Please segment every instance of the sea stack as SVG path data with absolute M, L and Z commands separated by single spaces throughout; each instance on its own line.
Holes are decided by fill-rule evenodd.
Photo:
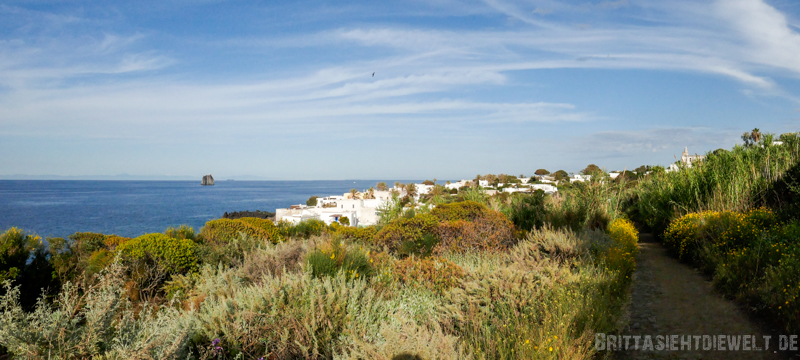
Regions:
M 208 185 L 214 185 L 214 180 L 212 175 L 210 174 L 208 175 L 203 176 L 202 180 L 201 185 L 205 186 Z

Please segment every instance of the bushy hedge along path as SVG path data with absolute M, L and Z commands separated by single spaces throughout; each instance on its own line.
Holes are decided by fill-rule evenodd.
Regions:
M 743 334 L 761 336 L 767 334 L 773 335 L 770 348 L 775 349 L 777 345 L 777 334 L 784 334 L 778 329 L 771 329 L 753 320 L 749 314 L 733 302 L 725 299 L 714 289 L 712 284 L 694 269 L 670 256 L 662 245 L 656 242 L 651 234 L 641 233 L 639 239 L 640 251 L 637 257 L 637 269 L 635 273 L 632 288 L 631 303 L 629 308 L 630 320 L 622 335 L 650 335 L 655 339 L 655 335 L 676 334 L 697 335 L 710 334 L 724 334 L 728 335 Z M 742 351 L 657 351 L 653 352 L 633 351 L 622 351 L 615 354 L 618 359 L 789 359 L 792 355 L 785 353 Z

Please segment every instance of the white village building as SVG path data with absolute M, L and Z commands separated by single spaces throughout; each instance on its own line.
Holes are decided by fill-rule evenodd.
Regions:
M 591 179 L 591 175 L 585 175 L 575 174 L 569 179 L 570 181 L 570 183 L 579 182 L 583 182 L 588 181 Z
M 681 157 L 681 166 L 691 168 L 693 164 L 705 159 L 705 155 L 690 155 L 687 147 L 685 147 Z M 679 170 L 679 165 L 673 162 L 666 170 L 666 172 L 671 172 Z
M 450 190 L 455 189 L 457 190 L 461 188 L 462 187 L 466 186 L 471 182 L 468 180 L 460 180 L 460 181 L 453 183 L 443 185 L 446 186 L 444 187 Z
M 547 194 L 553 194 L 557 192 L 558 191 L 557 187 L 549 184 L 533 184 L 529 187 L 534 191 L 537 190 L 541 190 L 545 192 Z

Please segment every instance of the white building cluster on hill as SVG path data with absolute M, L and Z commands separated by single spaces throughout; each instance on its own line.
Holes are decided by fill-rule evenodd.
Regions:
M 405 197 L 407 193 L 404 187 L 396 187 L 385 191 L 372 190 L 363 193 L 357 192 L 354 197 L 352 193 L 317 198 L 317 203 L 314 207 L 303 204 L 291 206 L 287 208 L 276 209 L 276 221 L 285 221 L 296 224 L 306 220 L 320 220 L 329 225 L 335 222 L 339 222 L 342 217 L 347 217 L 350 226 L 367 226 L 377 224 L 380 217 L 380 209 L 385 206 L 391 200 L 394 192 L 400 197 Z M 528 184 L 530 179 L 521 179 L 523 184 L 497 184 L 501 190 L 490 188 L 489 182 L 485 180 L 479 180 L 479 184 L 487 195 L 493 195 L 502 191 L 507 193 L 522 192 L 530 192 L 541 190 L 548 194 L 552 194 L 558 191 L 555 185 L 547 184 Z M 414 185 L 416 189 L 414 199 L 418 200 L 421 195 L 429 194 L 435 186 L 418 183 Z M 472 186 L 473 182 L 469 180 L 461 180 L 456 182 L 444 184 L 446 190 L 458 190 L 464 187 Z
M 391 191 L 373 191 L 371 198 L 365 199 L 365 194 L 357 193 L 355 199 L 351 193 L 346 193 L 340 196 L 330 196 L 318 198 L 316 206 L 294 205 L 287 209 L 276 209 L 276 221 L 285 221 L 296 224 L 305 220 L 321 220 L 328 225 L 346 216 L 351 226 L 367 226 L 376 224 L 379 218 L 379 208 L 387 203 L 392 197 L 392 191 L 396 191 L 401 197 L 406 195 L 405 190 L 395 188 Z M 416 183 L 419 194 L 423 194 L 421 186 L 428 186 Z M 430 192 L 430 188 L 426 188 L 424 193 Z

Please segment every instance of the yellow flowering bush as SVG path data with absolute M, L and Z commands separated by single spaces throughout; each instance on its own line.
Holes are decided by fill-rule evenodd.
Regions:
M 779 224 L 772 210 L 764 208 L 757 208 L 745 212 L 715 211 L 688 214 L 672 222 L 664 234 L 664 243 L 676 251 L 681 258 L 691 261 L 713 275 L 714 284 L 720 291 L 773 315 L 776 320 L 784 324 L 787 331 L 800 331 L 800 281 L 800 244 L 796 243 L 800 235 L 800 223 Z
M 431 211 L 431 215 L 442 221 L 455 221 L 457 220 L 472 221 L 484 216 L 488 211 L 493 211 L 483 204 L 473 201 L 465 201 L 448 204 L 442 204 L 438 205 Z
M 615 220 L 607 226 L 606 232 L 613 241 L 612 245 L 606 249 L 606 251 L 600 254 L 600 258 L 603 260 L 606 270 L 614 274 L 619 274 L 618 278 L 623 280 L 620 285 L 624 286 L 630 281 L 630 277 L 635 269 L 636 266 L 635 257 L 638 252 L 638 232 L 633 223 L 626 219 L 621 218 Z
M 122 255 L 123 259 L 137 260 L 149 256 L 165 267 L 168 271 L 178 273 L 178 272 L 195 271 L 198 267 L 198 262 L 195 252 L 196 245 L 192 240 L 186 239 L 176 239 L 160 233 L 155 233 L 151 234 L 146 234 L 127 241 L 116 247 L 116 251 Z
M 336 222 L 334 226 L 332 223 L 332 228 L 334 233 L 342 236 L 343 239 L 354 240 L 361 242 L 368 243 L 373 242 L 375 237 L 377 233 L 377 229 L 373 226 L 363 227 L 351 227 L 338 225 Z
M 623 218 L 614 220 L 611 224 L 608 225 L 607 230 L 608 235 L 614 240 L 621 244 L 626 248 L 635 251 L 638 241 L 638 231 L 632 222 Z
M 437 218 L 429 214 L 423 214 L 410 218 L 400 218 L 392 221 L 382 229 L 375 236 L 375 242 L 379 245 L 386 247 L 389 251 L 395 252 L 402 248 L 404 242 L 417 242 L 422 240 L 425 236 L 434 234 L 439 221 Z
M 293 224 L 287 221 L 279 221 L 276 225 L 279 230 L 282 237 L 286 239 L 295 237 L 300 238 L 308 238 L 315 235 L 319 235 L 330 229 L 323 221 L 315 219 L 310 219 L 308 220 L 304 220 L 297 224 Z
M 771 210 L 764 208 L 757 208 L 747 212 L 717 211 L 709 211 L 688 214 L 670 223 L 663 235 L 664 243 L 678 253 L 679 258 L 695 261 L 703 261 L 698 253 L 703 246 L 711 246 L 723 251 L 745 247 L 763 232 L 773 230 L 777 220 Z
M 243 218 L 239 219 L 218 219 L 207 222 L 201 231 L 202 238 L 211 242 L 226 242 L 239 237 L 242 233 L 248 236 L 276 243 L 282 242 L 284 239 L 279 230 L 271 220 L 255 218 Z

